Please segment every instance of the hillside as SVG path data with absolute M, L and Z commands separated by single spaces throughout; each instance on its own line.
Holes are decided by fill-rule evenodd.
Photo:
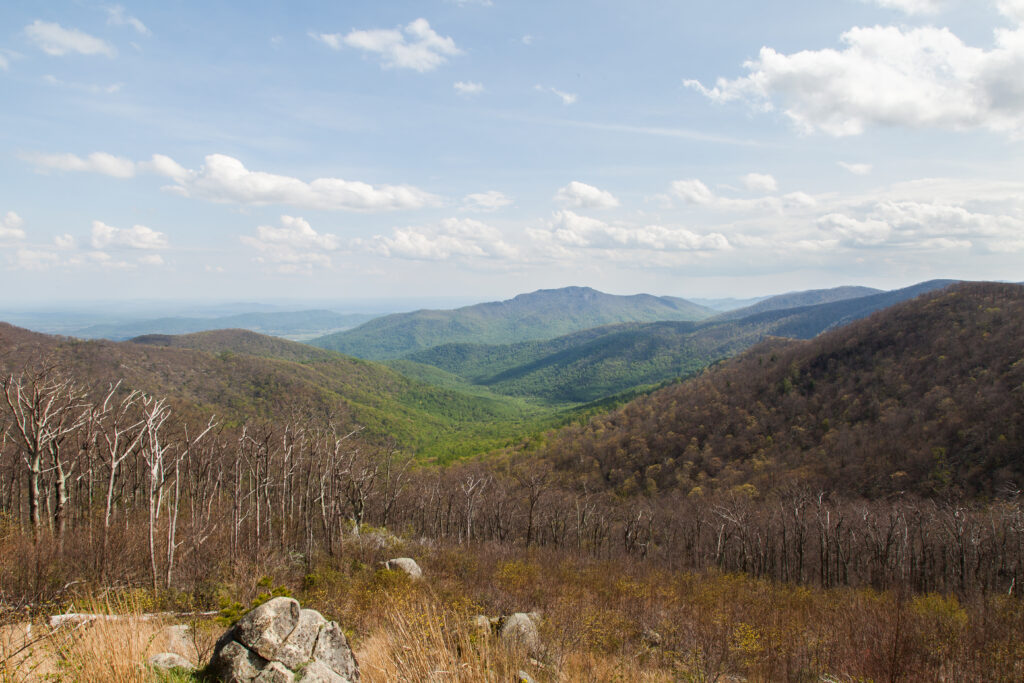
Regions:
M 883 293 L 882 290 L 867 287 L 855 286 L 845 286 L 835 288 L 792 292 L 767 298 L 743 307 L 733 308 L 714 317 L 718 320 L 734 320 L 765 312 L 831 303 Z
M 202 333 L 181 338 L 151 337 L 148 343 L 133 342 L 87 341 L 39 334 L 0 323 L 0 373 L 18 372 L 27 364 L 44 362 L 63 366 L 82 384 L 99 390 L 120 379 L 126 386 L 173 399 L 177 410 L 189 414 L 217 414 L 220 418 L 235 422 L 257 417 L 280 420 L 297 413 L 364 427 L 372 440 L 393 437 L 402 445 L 427 456 L 447 457 L 465 455 L 499 445 L 551 417 L 549 412 L 504 397 L 472 396 L 411 380 L 382 365 L 244 331 Z
M 948 281 L 934 281 L 891 292 L 790 309 L 771 309 L 733 321 L 717 317 L 701 322 L 667 322 L 622 324 L 600 327 L 549 340 L 500 345 L 447 344 L 408 355 L 408 360 L 430 365 L 501 394 L 534 397 L 561 403 L 588 402 L 693 374 L 712 363 L 742 351 L 769 336 L 805 339 L 943 285 Z
M 306 339 L 332 332 L 353 328 L 375 317 L 369 314 L 345 314 L 324 310 L 307 310 L 292 312 L 253 312 L 214 317 L 172 317 L 99 324 L 69 330 L 67 334 L 86 339 L 100 338 L 121 341 L 144 335 L 160 334 L 167 335 L 178 335 L 220 329 L 243 329 L 264 334 L 295 339 Z
M 425 310 L 386 316 L 369 321 L 355 329 L 311 340 L 312 345 L 368 359 L 399 358 L 416 351 L 447 343 L 508 343 L 551 338 L 608 324 L 627 322 L 650 322 L 664 320 L 689 321 L 706 319 L 714 312 L 683 299 L 642 294 L 627 296 L 609 295 L 584 286 L 553 290 L 541 290 L 504 301 L 479 304 L 447 311 Z
M 931 496 L 969 497 L 992 494 L 1024 484 L 1024 350 L 1024 287 L 973 282 L 926 295 L 808 341 L 771 340 L 692 379 L 641 398 L 614 412 L 555 434 L 541 452 L 563 470 L 576 472 L 590 487 L 611 488 L 624 493 L 676 488 L 695 492 L 752 485 L 748 492 L 768 493 L 795 484 L 812 489 L 877 497 L 908 491 Z

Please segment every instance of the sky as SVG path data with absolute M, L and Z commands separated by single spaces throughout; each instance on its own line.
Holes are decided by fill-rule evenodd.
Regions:
M 535 289 L 579 285 L 610 292 L 702 297 L 750 297 L 802 289 L 855 285 L 894 288 L 933 278 L 1024 281 L 1024 0 L 641 0 L 191 1 L 109 4 L 87 0 L 5 1 L 0 12 L 0 305 L 93 300 L 332 300 L 410 297 L 506 298 Z

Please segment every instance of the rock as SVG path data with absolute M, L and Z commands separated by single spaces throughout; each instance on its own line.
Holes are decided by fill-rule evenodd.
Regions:
M 486 615 L 477 615 L 470 620 L 470 625 L 474 632 L 476 633 L 481 637 L 487 637 L 491 635 L 493 631 L 491 621 Z
M 344 634 L 336 622 L 328 622 L 320 631 L 313 653 L 313 659 L 323 664 L 347 681 L 359 681 L 358 665 Z
M 349 683 L 349 679 L 343 677 L 336 673 L 321 662 L 315 661 L 303 669 L 301 676 L 298 680 L 302 683 Z
M 385 568 L 394 571 L 402 571 L 412 579 L 417 580 L 423 578 L 423 573 L 416 561 L 411 558 L 405 557 L 388 560 L 385 564 Z
M 254 683 L 292 683 L 295 679 L 295 675 L 290 669 L 280 662 L 275 661 L 269 663 L 257 676 L 254 680 Z
M 536 683 L 534 679 L 524 670 L 519 670 L 516 676 L 516 683 Z
M 541 650 L 540 638 L 536 623 L 526 613 L 515 613 L 506 618 L 499 631 L 499 636 L 504 640 L 520 644 L 526 648 L 531 655 L 536 656 L 540 654 Z
M 234 629 L 228 631 L 218 644 L 210 664 L 210 669 L 213 674 L 225 683 L 252 683 L 269 662 L 228 636 L 234 636 Z
M 288 683 L 299 680 L 315 683 L 358 683 L 360 675 L 357 662 L 339 625 L 335 622 L 328 622 L 317 610 L 301 609 L 297 601 L 289 598 L 275 598 L 245 615 L 236 625 L 225 632 L 218 642 L 209 666 L 210 674 L 227 683 Z
M 303 608 L 300 613 L 299 619 L 295 628 L 279 649 L 276 656 L 276 660 L 293 670 L 313 659 L 313 650 L 321 630 L 326 621 L 318 611 Z
M 301 610 L 298 602 L 292 598 L 276 597 L 257 607 L 242 617 L 235 626 L 235 640 L 267 660 L 274 660 L 279 649 L 298 624 Z
M 195 670 L 195 666 L 187 659 L 180 654 L 169 652 L 165 652 L 151 656 L 148 661 L 150 666 L 154 669 L 166 671 L 173 669 L 184 669 L 190 671 Z

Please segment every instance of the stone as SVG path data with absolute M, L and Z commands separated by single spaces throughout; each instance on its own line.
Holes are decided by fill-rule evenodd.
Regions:
M 329 622 L 322 627 L 313 652 L 313 660 L 322 663 L 347 681 L 359 681 L 358 665 L 343 633 L 339 625 L 335 622 Z
M 236 640 L 265 659 L 274 660 L 279 649 L 298 624 L 301 608 L 295 599 L 284 597 L 276 597 L 257 607 L 242 617 L 234 627 Z
M 327 621 L 319 612 L 309 609 L 302 609 L 296 627 L 278 650 L 275 659 L 293 670 L 313 659 L 313 650 L 321 630 Z
M 229 636 L 233 636 L 233 629 L 228 631 L 218 644 L 210 664 L 210 669 L 212 673 L 225 683 L 252 683 L 269 662 L 247 648 Z
M 529 673 L 523 670 L 519 670 L 516 676 L 516 683 L 536 683 L 534 679 L 529 675 Z
M 540 637 L 536 623 L 525 613 L 515 613 L 506 618 L 499 631 L 499 636 L 504 640 L 522 645 L 531 655 L 538 656 L 541 651 Z
M 385 564 L 385 568 L 394 571 L 402 571 L 413 580 L 417 580 L 423 578 L 423 571 L 413 558 L 404 557 L 388 560 Z
M 486 615 L 477 615 L 471 619 L 470 624 L 475 633 L 476 633 L 481 637 L 489 637 L 493 631 L 491 620 Z
M 301 675 L 298 679 L 301 683 L 351 683 L 351 679 L 346 678 L 336 673 L 323 663 L 315 660 L 303 669 Z
M 269 663 L 259 674 L 254 680 L 254 683 L 292 683 L 295 679 L 295 675 L 290 669 L 280 662 L 275 661 Z
M 154 669 L 166 671 L 173 669 L 182 669 L 190 671 L 196 670 L 194 664 L 181 655 L 173 652 L 163 652 L 150 657 L 148 661 L 150 666 Z

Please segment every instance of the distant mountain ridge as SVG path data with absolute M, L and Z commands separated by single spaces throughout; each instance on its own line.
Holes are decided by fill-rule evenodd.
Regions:
M 540 290 L 503 301 L 483 303 L 451 310 L 426 310 L 390 315 L 372 320 L 354 329 L 312 340 L 313 345 L 359 357 L 376 360 L 398 358 L 413 352 L 448 343 L 510 343 L 551 338 L 608 324 L 628 322 L 651 322 L 661 320 L 692 321 L 710 318 L 714 311 L 680 298 L 641 294 L 626 296 L 606 294 L 588 287 L 569 287 L 555 290 Z
M 759 313 L 775 310 L 789 309 L 852 299 L 883 293 L 883 290 L 859 286 L 843 286 L 841 287 L 793 292 L 769 297 L 745 307 L 735 308 L 715 316 L 716 320 L 735 320 Z
M 558 402 L 587 402 L 692 374 L 715 362 L 736 354 L 770 336 L 807 339 L 897 303 L 949 285 L 951 280 L 934 280 L 898 290 L 792 308 L 763 310 L 735 320 L 718 316 L 699 322 L 625 323 L 594 328 L 552 339 L 503 345 L 445 344 L 407 355 L 407 360 L 434 366 L 498 393 L 515 396 L 530 396 Z M 814 292 L 809 299 L 830 297 Z M 789 300 L 802 300 L 797 295 Z
M 105 323 L 67 331 L 73 336 L 86 339 L 98 338 L 122 341 L 140 336 L 153 334 L 176 335 L 223 329 L 244 329 L 263 334 L 298 339 L 321 335 L 326 332 L 352 328 L 375 317 L 370 314 L 344 314 L 326 310 L 305 310 L 292 312 L 253 312 L 215 317 L 168 317 L 119 323 Z

